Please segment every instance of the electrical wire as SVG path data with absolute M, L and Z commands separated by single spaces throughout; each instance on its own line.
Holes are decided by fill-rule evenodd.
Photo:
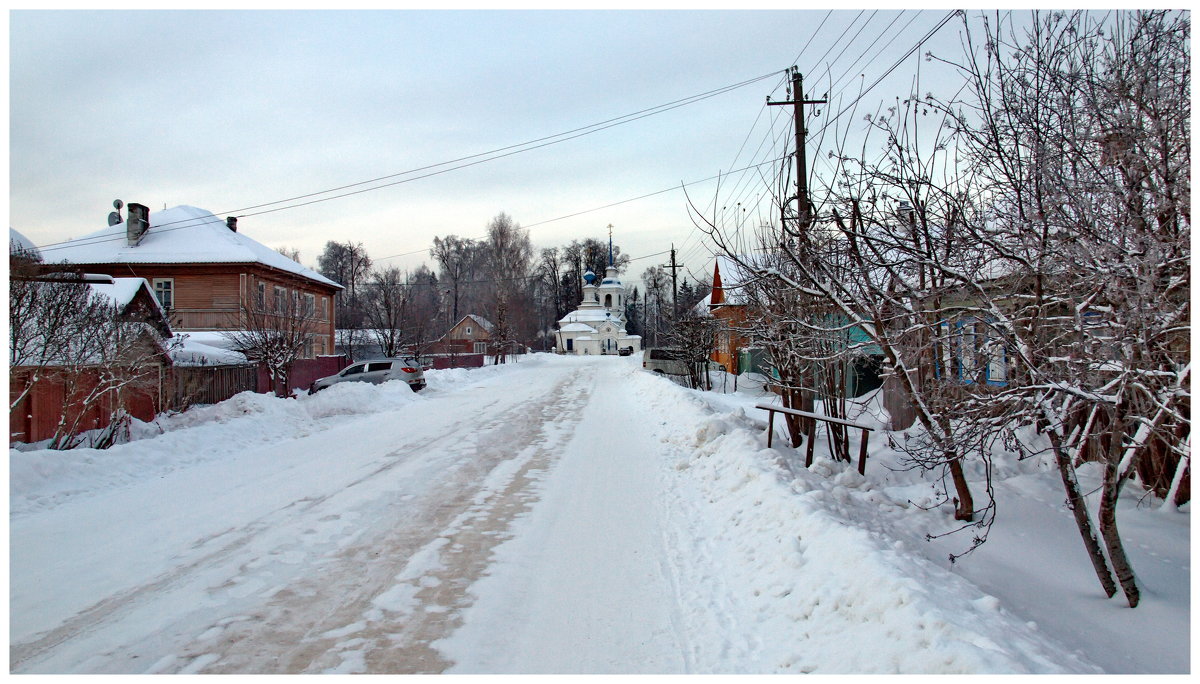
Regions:
M 321 191 L 217 213 L 224 215 L 236 215 L 240 218 L 276 212 L 346 197 L 434 176 L 574 139 L 675 109 L 744 87 L 777 75 L 779 70 L 699 94 L 564 132 L 492 150 L 373 179 L 345 185 Z M 364 189 L 257 212 L 243 213 L 251 210 L 314 197 L 444 166 L 450 167 L 429 173 Z M 73 247 L 122 240 L 125 236 L 104 236 L 90 239 L 71 240 L 39 246 L 40 250 L 51 251 L 69 246 Z M 197 219 L 186 219 L 154 226 L 157 233 L 195 226 Z M 469 163 L 458 163 L 472 159 L 477 160 Z
M 423 175 L 364 189 L 264 211 L 241 214 L 241 216 L 252 216 L 294 208 L 380 189 L 475 165 L 569 140 L 637 120 L 696 102 L 758 82 L 779 73 L 775 71 L 768 74 L 700 94 L 604 121 L 565 132 L 456 159 L 373 179 L 316 192 L 220 213 L 229 214 L 305 199 L 415 173 L 473 159 L 478 160 L 467 164 L 462 164 Z M 960 10 L 952 10 L 944 18 L 869 86 L 861 91 L 856 98 L 833 117 L 827 118 L 825 124 L 817 131 L 817 135 L 821 134 L 838 119 L 855 106 L 868 93 L 888 76 L 957 14 Z M 525 228 L 546 224 L 613 207 L 721 178 L 722 174 L 668 188 L 566 215 L 526 225 Z M 69 241 L 45 245 L 38 248 L 45 251 L 52 251 L 65 245 L 93 244 L 99 242 L 125 239 L 124 235 L 96 239 L 92 241 Z M 787 158 L 783 156 L 769 159 L 732 171 L 725 175 L 741 172 L 744 179 L 749 171 L 765 165 L 777 163 Z M 156 232 L 163 232 L 163 228 L 170 230 L 188 227 L 198 221 L 210 221 L 205 219 L 189 219 L 156 226 Z M 866 10 L 862 10 L 847 26 L 839 37 L 818 61 L 823 60 L 854 25 Z M 381 261 L 430 251 L 431 247 L 384 257 L 376 260 Z M 734 159 L 739 158 L 757 123 L 758 117 L 755 122 Z M 760 151 L 767 138 L 771 139 L 774 126 L 775 121 L 759 147 Z M 855 38 L 863 31 L 875 13 L 855 32 Z M 630 261 L 658 256 L 669 251 L 634 258 Z M 898 16 L 880 34 L 880 38 L 895 24 Z M 895 40 L 896 36 L 876 53 L 876 57 Z M 831 9 L 816 30 L 819 31 L 829 17 Z M 912 23 L 911 19 L 897 35 L 901 34 Z M 807 48 L 808 43 L 797 57 L 797 63 Z M 735 191 L 741 184 L 740 179 L 735 186 Z M 181 224 L 174 228 L 167 227 L 173 224 Z M 845 46 L 838 56 L 845 52 Z M 779 132 L 774 138 L 778 140 Z
M 634 197 L 566 215 L 521 226 L 527 229 L 533 227 L 563 220 L 632 202 L 714 180 L 720 178 L 721 174 L 671 187 Z M 375 259 L 379 261 L 426 252 L 433 248 L 426 248 Z M 758 166 L 777 163 L 783 159 L 781 158 L 768 160 L 758 164 Z
M 955 16 L 959 14 L 962 10 L 952 10 L 933 28 L 928 32 L 911 48 L 869 86 L 862 91 L 853 101 L 832 118 L 828 119 L 826 124 L 817 132 L 817 136 L 835 121 L 855 106 L 868 93 L 880 83 L 944 26 Z

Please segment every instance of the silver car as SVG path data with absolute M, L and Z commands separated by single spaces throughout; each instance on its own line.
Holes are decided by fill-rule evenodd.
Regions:
M 421 364 L 414 358 L 386 358 L 357 362 L 347 367 L 335 375 L 318 379 L 311 384 L 309 392 L 311 394 L 340 382 L 364 382 L 378 384 L 391 380 L 401 380 L 407 383 L 414 392 L 423 389 L 426 385 Z

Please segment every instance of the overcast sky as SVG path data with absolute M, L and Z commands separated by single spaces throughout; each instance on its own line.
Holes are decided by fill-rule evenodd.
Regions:
M 678 189 L 596 211 L 586 211 L 710 177 L 781 155 L 790 134 L 790 107 L 764 107 L 765 98 L 786 99 L 784 69 L 798 64 L 811 95 L 829 90 L 847 104 L 944 18 L 948 11 L 658 11 L 654 12 L 478 11 L 13 11 L 10 20 L 10 225 L 41 246 L 103 229 L 114 199 L 145 204 L 152 212 L 179 205 L 197 206 L 221 216 L 240 214 L 239 230 L 271 247 L 295 247 L 310 267 L 328 240 L 361 242 L 378 263 L 410 268 L 427 259 L 433 236 L 482 237 L 488 221 L 502 211 L 527 228 L 536 247 L 560 246 L 574 239 L 605 236 L 612 223 L 615 242 L 635 258 L 631 276 L 668 257 L 649 257 L 675 245 L 694 276 L 711 270 L 711 260 L 686 211 L 685 197 Z M 252 207 L 384 177 L 574 130 L 756 78 L 761 80 L 681 107 L 554 144 L 376 190 L 269 213 L 254 213 L 413 178 L 406 175 L 289 203 Z M 855 119 L 908 94 L 925 50 L 956 56 L 962 23 L 956 18 L 861 101 Z M 710 182 L 689 186 L 693 199 L 711 202 L 716 185 Z M 827 121 L 832 109 L 809 121 L 810 132 Z M 922 92 L 936 89 L 923 72 Z

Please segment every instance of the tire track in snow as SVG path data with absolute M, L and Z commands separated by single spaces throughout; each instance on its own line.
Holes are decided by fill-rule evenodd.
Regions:
M 528 408 L 520 405 L 506 409 L 492 419 L 480 418 L 504 399 L 491 399 L 475 409 L 478 413 L 440 429 L 441 434 L 425 441 L 410 441 L 385 455 L 387 462 L 363 476 L 330 492 L 297 500 L 242 525 L 217 532 L 195 540 L 190 549 L 201 554 L 182 561 L 170 571 L 108 596 L 72 616 L 54 628 L 21 642 L 10 642 L 10 671 L 35 671 L 38 663 L 56 657 L 58 651 L 67 650 L 91 656 L 88 661 L 102 660 L 104 672 L 141 672 L 157 654 L 147 651 L 146 643 L 128 644 L 109 650 L 87 646 L 92 637 L 99 636 L 101 642 L 107 626 L 121 622 L 140 612 L 151 610 L 159 597 L 198 582 L 197 577 L 238 559 L 264 533 L 315 512 L 332 498 L 412 461 L 397 456 L 441 450 L 452 453 L 464 433 L 491 433 L 520 418 Z M 429 497 L 403 502 L 403 510 L 397 510 L 398 527 L 403 528 L 409 523 L 424 527 L 439 519 L 437 496 L 445 488 L 437 488 Z M 152 671 L 194 671 L 187 668 L 199 657 L 211 662 L 208 654 L 161 657 Z M 465 481 L 486 474 L 472 464 L 462 468 L 446 468 L 447 473 L 453 480 L 449 489 L 462 488 Z M 237 615 L 221 619 L 203 634 L 229 632 L 254 616 Z M 272 603 L 298 594 L 286 586 L 271 597 Z M 180 630 L 164 638 L 184 642 L 196 640 Z M 257 560 L 252 558 L 240 564 L 238 577 L 243 575 Z M 360 562 L 370 562 L 375 554 L 369 550 L 360 553 Z M 160 648 L 164 634 L 154 634 Z M 557 395 L 562 392 L 561 383 L 552 394 Z M 491 466 L 501 456 L 493 456 Z M 361 544 L 349 548 L 362 550 Z M 177 622 L 186 626 L 186 619 Z
M 78 613 L 55 628 L 26 641 L 10 644 L 10 671 L 17 672 L 27 663 L 65 644 L 101 629 L 157 595 L 189 582 L 200 569 L 211 567 L 231 558 L 281 519 L 295 516 L 293 509 L 307 512 L 348 488 L 361 484 L 402 464 L 403 460 L 393 460 L 351 483 L 346 487 L 322 496 L 307 498 L 292 502 L 240 527 L 226 529 L 200 538 L 191 545 L 192 550 L 199 550 L 220 540 L 219 546 L 149 581 L 109 596 Z M 452 441 L 457 430 L 451 430 L 427 444 L 425 448 Z M 395 456 L 413 446 L 405 445 L 386 455 Z
M 430 644 L 452 632 L 461 621 L 459 612 L 473 600 L 466 591 L 488 568 L 491 549 L 505 540 L 510 522 L 533 504 L 540 473 L 553 464 L 560 435 L 567 434 L 589 398 L 587 388 L 578 376 L 558 382 L 553 391 L 533 405 L 516 405 L 475 428 L 472 434 L 479 457 L 450 480 L 429 491 L 415 509 L 423 513 L 346 549 L 316 577 L 307 577 L 279 592 L 248 620 L 225 626 L 216 636 L 193 644 L 180 658 L 184 663 L 218 654 L 196 670 L 203 673 L 353 671 L 357 672 L 432 673 L 451 665 Z

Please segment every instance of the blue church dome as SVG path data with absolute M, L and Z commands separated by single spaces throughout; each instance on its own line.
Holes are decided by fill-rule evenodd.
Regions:
M 583 280 L 590 285 L 596 280 L 597 276 L 589 269 L 583 276 Z

